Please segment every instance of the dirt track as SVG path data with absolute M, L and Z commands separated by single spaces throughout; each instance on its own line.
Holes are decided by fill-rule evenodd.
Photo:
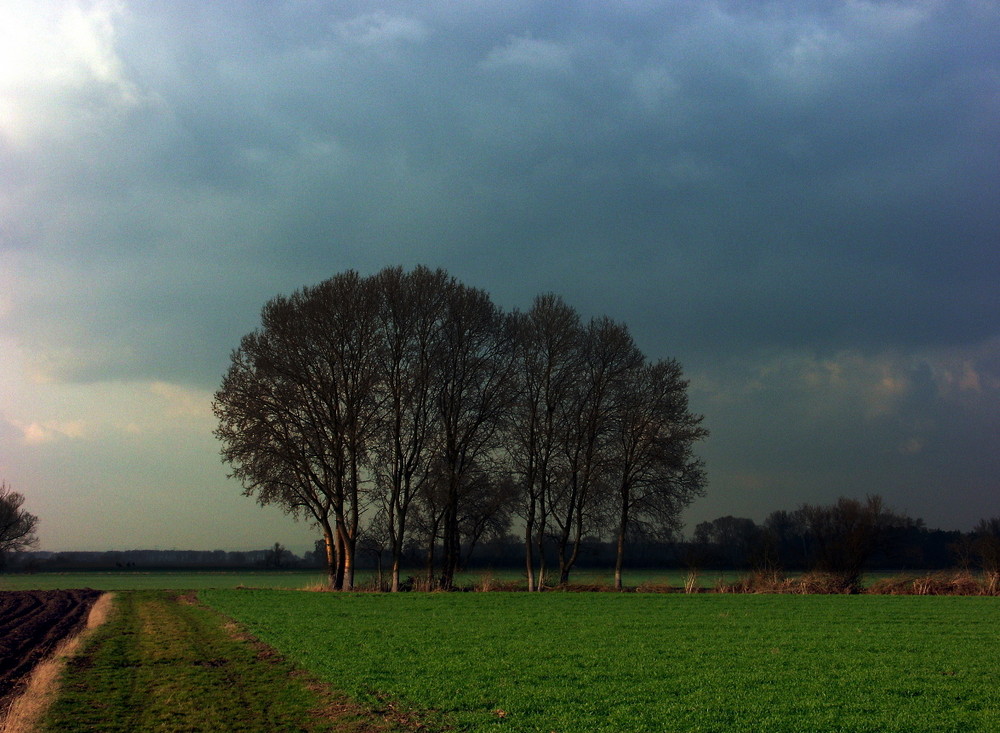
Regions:
M 0 591 L 0 713 L 4 710 L 12 694 L 36 664 L 50 654 L 60 641 L 82 627 L 86 622 L 89 610 L 101 593 L 92 589 L 77 590 L 29 591 Z

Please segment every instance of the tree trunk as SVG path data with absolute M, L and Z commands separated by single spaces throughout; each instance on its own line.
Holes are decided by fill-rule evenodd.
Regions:
M 328 587 L 332 590 L 336 588 L 336 581 L 338 561 L 334 533 L 328 522 L 324 522 L 323 527 L 323 533 Z
M 624 548 L 625 544 L 624 539 L 624 533 L 620 531 L 618 535 L 616 561 L 614 575 L 614 589 L 620 591 L 622 590 L 622 576 L 624 552 Z
M 390 591 L 394 593 L 399 592 L 400 588 L 400 560 L 398 554 L 394 554 L 392 562 Z
M 536 590 L 541 592 L 544 588 L 547 571 L 547 563 L 545 549 L 546 515 L 543 513 L 539 526 L 536 538 L 536 548 L 538 552 L 538 570 Z
M 356 553 L 360 515 L 359 502 L 359 496 L 360 474 L 356 449 L 351 451 L 350 458 L 350 480 L 349 491 L 348 522 L 345 527 L 345 577 L 344 582 L 345 590 L 353 590 L 355 581 Z
M 525 539 L 525 556 L 527 579 L 527 589 L 529 593 L 535 591 L 534 559 L 532 550 L 533 540 L 533 527 L 534 521 L 532 517 L 526 522 Z
M 621 505 L 620 509 L 617 544 L 616 558 L 614 580 L 614 588 L 619 591 L 622 590 L 622 573 L 624 561 L 625 540 L 629 516 L 629 492 L 628 487 L 624 486 L 620 488 Z
M 575 550 L 567 549 L 573 546 L 570 543 L 570 539 L 572 520 L 567 523 L 565 530 L 561 532 L 559 539 L 558 557 L 559 563 L 559 586 L 566 585 L 569 580 L 569 576 L 576 554 Z
M 356 543 L 356 535 L 352 536 L 348 527 L 342 525 L 341 531 L 343 546 L 343 578 L 342 589 L 346 591 L 353 590 L 354 586 Z
M 453 470 L 449 479 L 449 487 L 446 510 L 444 516 L 444 554 L 442 566 L 442 572 L 439 585 L 442 590 L 452 590 L 454 586 L 454 576 L 460 562 L 460 552 L 461 546 L 458 519 L 458 506 L 459 500 L 458 477 Z
M 455 555 L 455 536 L 457 532 L 457 509 L 449 502 L 449 506 L 445 514 L 443 535 L 444 551 L 439 587 L 443 590 L 451 590 L 453 586 L 454 574 L 454 569 L 457 563 Z
M 403 546 L 406 512 L 402 507 L 395 508 L 395 525 L 391 526 L 392 542 L 392 556 L 391 583 L 390 592 L 399 592 L 400 588 L 400 575 Z
M 336 565 L 333 588 L 336 590 L 342 590 L 344 582 L 344 540 L 339 520 L 336 525 L 334 538 Z
M 430 535 L 427 552 L 426 571 L 426 580 L 428 589 L 432 588 L 434 583 L 435 552 L 438 525 L 436 521 Z
M 344 566 L 343 591 L 351 591 L 354 587 L 354 576 L 355 572 L 354 549 L 351 545 L 354 544 L 347 538 L 345 538 Z

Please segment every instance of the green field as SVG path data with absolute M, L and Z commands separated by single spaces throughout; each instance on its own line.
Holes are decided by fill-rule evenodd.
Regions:
M 325 577 L 322 572 L 315 570 L 294 570 L 272 571 L 258 570 L 212 571 L 197 570 L 177 571 L 153 570 L 131 570 L 127 571 L 95 571 L 43 572 L 31 574 L 0 574 L 0 590 L 43 590 L 77 588 L 89 588 L 112 591 L 133 590 L 175 590 L 240 587 L 282 589 L 300 589 L 323 584 Z M 498 581 L 523 583 L 523 573 L 517 570 L 471 571 L 456 574 L 456 583 L 460 586 L 475 587 L 488 578 Z M 684 586 L 685 571 L 636 571 L 626 575 L 626 584 L 633 587 L 643 583 L 651 583 Z M 573 574 L 572 583 L 610 586 L 613 581 L 613 572 L 583 570 Z M 707 572 L 699 576 L 699 585 L 708 588 L 713 587 L 720 578 L 735 579 L 739 573 Z M 356 581 L 359 586 L 370 583 L 374 578 L 373 573 L 366 571 L 358 574 Z
M 189 724 L 144 692 L 153 687 L 139 679 L 145 669 L 159 680 L 168 670 L 156 649 L 164 645 L 176 678 L 172 698 L 191 701 L 183 706 L 198 726 L 210 703 L 226 718 L 227 688 L 248 685 L 243 696 L 289 679 L 287 668 L 268 673 L 209 628 L 223 617 L 188 604 L 163 605 L 157 599 L 177 597 L 178 593 L 153 593 L 148 589 L 197 589 L 199 599 L 240 623 L 289 661 L 370 708 L 404 710 L 433 725 L 443 720 L 465 731 L 988 731 L 1000 730 L 1000 598 L 982 597 L 845 596 L 571 593 L 479 593 L 337 594 L 285 590 L 317 585 L 323 576 L 313 571 L 129 572 L 0 575 L 0 589 L 90 587 L 119 590 L 118 614 L 87 653 L 96 664 L 70 666 L 53 730 L 192 730 Z M 240 707 L 251 717 L 214 730 L 298 730 L 313 724 L 280 725 L 252 705 Z M 130 711 L 133 728 L 114 728 L 115 712 L 102 727 L 77 716 L 106 706 Z M 683 573 L 632 574 L 631 581 L 682 585 Z M 607 584 L 609 574 L 578 574 L 578 583 Z M 273 693 L 300 700 L 301 691 L 274 689 Z M 483 574 L 470 572 L 461 582 L 475 586 Z M 299 721 L 315 715 L 297 701 Z M 719 576 L 705 573 L 701 585 L 714 585 Z M 517 573 L 496 573 L 497 580 L 516 579 Z
M 132 571 L 96 571 L 48 572 L 29 574 L 12 574 L 0 575 L 0 590 L 41 590 L 87 588 L 110 591 L 143 590 L 195 590 L 207 588 L 235 588 L 240 587 L 297 589 L 322 583 L 324 575 L 317 571 L 187 571 L 136 570 Z
M 991 731 L 1000 730 L 1000 604 L 995 598 L 967 597 L 803 596 L 588 594 L 321 594 L 274 591 L 210 590 L 199 593 L 204 602 L 244 623 L 254 635 L 330 683 L 366 703 L 389 697 L 412 707 L 440 710 L 462 730 L 551 731 Z

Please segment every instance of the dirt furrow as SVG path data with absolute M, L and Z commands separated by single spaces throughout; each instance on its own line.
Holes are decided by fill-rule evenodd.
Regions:
M 101 593 L 90 590 L 56 590 L 52 591 L 0 591 L 0 626 L 3 630 L 0 640 L 0 711 L 5 710 L 10 699 L 32 669 L 54 649 L 60 641 L 75 632 L 85 623 L 89 610 Z

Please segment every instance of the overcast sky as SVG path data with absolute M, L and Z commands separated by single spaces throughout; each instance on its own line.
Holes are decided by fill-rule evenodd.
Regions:
M 299 551 L 311 543 L 312 531 L 245 498 L 219 459 L 210 404 L 238 339 L 256 326 L 264 301 L 352 268 L 366 275 L 390 265 L 442 267 L 508 309 L 528 307 L 536 293 L 557 292 L 586 316 L 605 314 L 627 323 L 649 358 L 676 357 L 686 368 L 693 406 L 713 434 L 699 447 L 709 475 L 708 495 L 688 509 L 687 525 L 726 514 L 762 519 L 775 509 L 874 493 L 933 526 L 964 529 L 1000 511 L 1000 7 L 990 0 L 907 2 L 584 2 L 423 0 L 419 2 L 57 2 L 5 0 L 0 8 L 0 475 L 41 519 L 41 549 L 258 548 L 280 541 Z

